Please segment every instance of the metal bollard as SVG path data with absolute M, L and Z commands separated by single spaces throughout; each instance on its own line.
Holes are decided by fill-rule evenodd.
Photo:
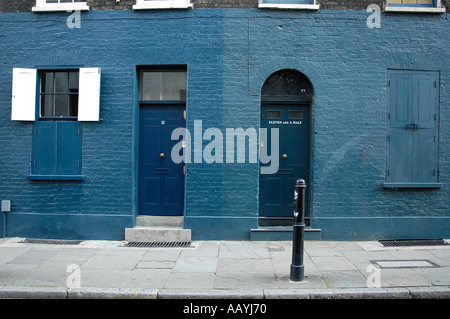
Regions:
M 305 194 L 306 184 L 304 179 L 298 179 L 295 186 L 294 199 L 294 214 L 293 237 L 293 242 L 292 261 L 290 271 L 290 280 L 295 281 L 302 281 L 304 278 L 303 251 L 304 249 L 304 233 L 305 223 L 304 219 L 305 213 L 304 211 L 305 207 Z

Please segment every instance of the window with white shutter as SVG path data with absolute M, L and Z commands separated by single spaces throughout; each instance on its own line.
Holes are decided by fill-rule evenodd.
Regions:
M 83 180 L 84 178 L 81 174 L 81 145 L 82 138 L 81 121 L 99 121 L 101 68 L 64 69 L 58 70 L 42 70 L 15 68 L 13 72 L 12 91 L 11 119 L 19 121 L 33 121 L 32 164 L 31 174 L 27 177 L 32 180 Z

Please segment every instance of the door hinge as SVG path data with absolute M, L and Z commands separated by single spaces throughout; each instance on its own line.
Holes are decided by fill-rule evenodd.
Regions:
M 391 81 L 389 80 L 388 79 L 387 86 L 390 87 Z
M 183 116 L 186 121 L 186 110 L 183 111 Z
M 186 172 L 186 167 L 184 164 L 183 169 L 183 173 L 185 176 Z
M 437 81 L 434 81 L 434 88 L 437 88 Z
M 390 170 L 388 168 L 387 172 L 387 176 L 390 176 Z

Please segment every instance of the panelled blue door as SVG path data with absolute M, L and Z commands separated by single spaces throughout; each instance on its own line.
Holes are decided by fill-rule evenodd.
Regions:
M 310 109 L 309 105 L 270 104 L 266 105 L 263 103 L 261 113 L 261 128 L 267 128 L 267 145 L 260 145 L 260 147 L 267 147 L 267 154 L 271 154 L 272 147 L 271 142 L 271 129 L 278 128 L 279 132 L 279 170 L 274 174 L 260 174 L 260 225 L 265 221 L 267 225 L 288 224 L 292 221 L 293 217 L 294 187 L 296 180 L 301 178 L 305 180 L 309 187 L 310 167 Z M 309 213 L 309 192 L 306 192 L 305 209 Z
M 150 215 L 175 216 L 179 216 L 183 215 L 184 191 L 184 163 L 176 164 L 171 160 L 171 151 L 174 145 L 180 141 L 177 140 L 171 141 L 171 135 L 173 130 L 180 127 L 185 127 L 185 120 L 184 115 L 185 103 L 177 105 L 151 104 L 141 104 L 139 115 L 139 188 L 138 192 L 139 202 L 139 214 Z

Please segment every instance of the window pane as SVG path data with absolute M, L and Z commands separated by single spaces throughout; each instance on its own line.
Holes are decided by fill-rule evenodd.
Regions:
M 74 117 L 78 116 L 78 94 L 70 94 L 69 97 L 69 116 L 73 116 Z
M 49 117 L 53 116 L 53 95 L 41 95 L 41 109 L 40 116 L 43 117 Z
M 68 72 L 55 72 L 55 91 L 56 93 L 60 92 L 64 92 L 64 93 L 68 92 Z
M 42 85 L 41 92 L 48 93 L 53 93 L 53 79 L 54 73 L 52 72 L 44 72 L 42 78 Z
M 282 111 L 267 111 L 267 118 L 270 119 L 281 119 L 282 117 Z
M 303 119 L 303 111 L 289 111 L 289 119 Z
M 187 79 L 185 71 L 142 71 L 140 81 L 140 100 L 155 101 L 159 101 L 163 100 L 170 101 L 186 101 L 186 95 Z
M 140 100 L 161 100 L 160 91 L 161 93 L 161 72 L 142 72 L 141 81 Z
M 78 93 L 79 83 L 79 72 L 70 72 L 69 75 L 69 92 L 72 93 Z
M 55 95 L 55 112 L 54 116 L 57 117 L 69 116 L 68 115 L 68 96 L 65 94 L 61 95 Z
M 186 72 L 166 72 L 162 74 L 162 100 L 186 100 Z

